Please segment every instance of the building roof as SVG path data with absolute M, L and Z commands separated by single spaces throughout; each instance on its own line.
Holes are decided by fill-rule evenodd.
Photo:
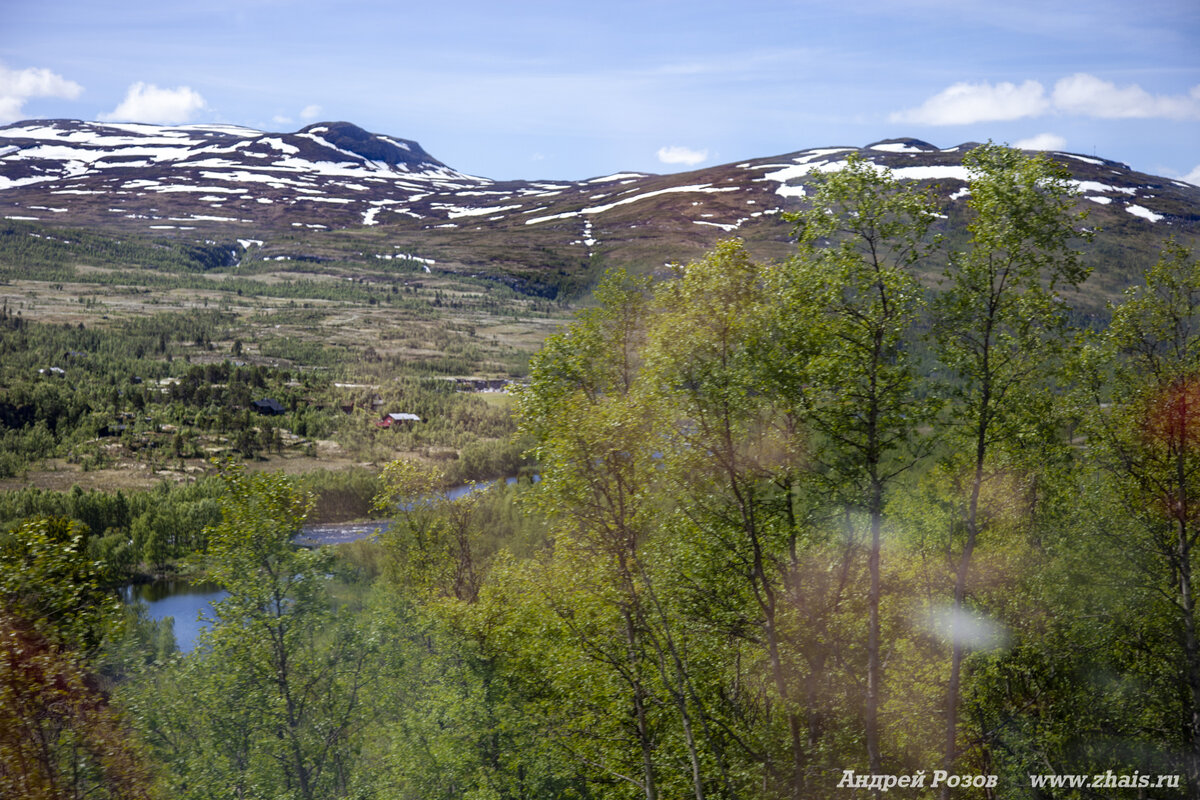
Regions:
M 278 401 L 273 398 L 266 398 L 252 401 L 252 406 L 257 410 L 261 412 L 269 411 L 270 413 L 279 414 L 284 413 L 286 409 Z

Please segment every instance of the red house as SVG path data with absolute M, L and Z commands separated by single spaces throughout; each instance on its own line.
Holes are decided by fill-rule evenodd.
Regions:
M 418 415 L 410 413 L 387 413 L 381 420 L 376 423 L 377 426 L 383 428 L 389 428 L 404 422 L 422 422 Z

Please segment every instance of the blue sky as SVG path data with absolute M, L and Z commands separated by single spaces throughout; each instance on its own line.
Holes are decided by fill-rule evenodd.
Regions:
M 318 120 L 347 120 L 377 132 L 418 140 L 431 154 L 462 171 L 493 178 L 583 178 L 624 170 L 669 172 L 828 145 L 861 145 L 884 138 L 911 135 L 944 147 L 987 139 L 1111 157 L 1143 171 L 1200 181 L 1200 4 L 1194 0 L 1089 0 L 1085 2 L 952 0 L 803 2 L 641 0 L 637 2 L 412 2 L 276 0 L 153 0 L 0 0 L 0 123 L 42 117 L 161 122 L 223 122 L 287 132 Z

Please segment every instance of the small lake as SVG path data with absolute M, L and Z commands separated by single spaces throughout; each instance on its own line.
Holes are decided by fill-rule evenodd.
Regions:
M 194 649 L 198 635 L 205 626 L 199 620 L 201 613 L 211 617 L 211 604 L 228 595 L 217 584 L 204 582 L 194 584 L 182 579 L 167 579 L 150 583 L 125 585 L 121 592 L 122 599 L 129 604 L 139 599 L 147 605 L 149 618 L 157 620 L 172 616 L 174 623 L 174 632 L 178 649 L 185 654 Z M 304 525 L 295 540 L 298 545 L 311 546 L 343 544 L 365 538 L 388 529 L 391 520 Z M 448 500 L 456 500 L 475 490 L 483 490 L 495 482 L 457 486 L 447 491 Z M 518 479 L 509 477 L 505 481 L 511 485 Z
M 173 618 L 173 627 L 176 643 L 180 651 L 186 653 L 194 649 L 198 635 L 205 626 L 199 619 L 201 612 L 211 616 L 212 604 L 228 595 L 219 585 L 209 582 L 192 583 L 182 579 L 169 579 L 143 584 L 132 584 L 122 587 L 121 596 L 124 601 L 131 604 L 138 600 L 146 604 L 149 618 L 160 620 L 167 617 Z
M 194 649 L 198 635 L 206 627 L 199 619 L 201 614 L 211 617 L 213 603 L 226 597 L 228 593 L 217 584 L 210 582 L 191 583 L 183 579 L 163 579 L 148 583 L 124 585 L 121 590 L 121 599 L 129 605 L 140 599 L 147 607 L 147 616 L 155 621 L 171 616 L 177 646 L 180 652 L 187 653 Z M 390 520 L 379 521 L 304 525 L 295 539 L 296 543 L 307 547 L 342 544 L 371 536 L 390 527 Z

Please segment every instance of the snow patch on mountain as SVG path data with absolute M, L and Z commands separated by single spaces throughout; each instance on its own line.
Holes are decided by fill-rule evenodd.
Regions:
M 625 179 L 634 179 L 647 177 L 644 173 L 625 172 L 599 177 L 585 181 L 589 184 L 604 183 L 624 180 Z
M 922 148 L 903 142 L 887 142 L 868 146 L 869 149 L 883 152 L 896 153 L 918 153 L 927 152 Z
M 1164 215 L 1156 213 L 1140 205 L 1130 204 L 1125 207 L 1126 211 L 1131 214 L 1147 220 L 1151 222 L 1157 222 L 1164 218 Z
M 601 214 L 616 207 L 671 193 L 683 193 L 700 192 L 707 193 L 718 192 L 739 191 L 742 187 L 722 187 L 718 188 L 706 183 L 701 184 L 673 187 L 648 192 L 617 200 L 611 203 L 588 207 L 575 211 L 532 218 L 525 221 L 525 225 L 532 225 L 554 220 L 563 219 L 584 215 Z
M 462 217 L 481 216 L 521 208 L 521 205 L 508 205 L 497 207 L 469 208 L 464 208 L 441 204 L 434 204 L 434 207 L 439 207 L 446 211 L 448 219 L 454 219 Z
M 1079 193 L 1090 192 L 1117 192 L 1132 195 L 1136 195 L 1136 188 L 1128 187 L 1118 187 L 1094 181 L 1087 180 L 1083 181 L 1075 180 L 1070 182 Z
M 1106 163 L 1102 159 L 1092 158 L 1076 154 L 1061 152 L 1056 152 L 1055 155 L 1074 159 L 1085 163 L 1102 166 Z
M 923 166 L 903 167 L 892 169 L 892 173 L 895 178 L 905 180 L 938 180 L 951 179 L 967 182 L 970 176 L 966 167 L 954 165 L 932 165 L 930 166 Z

